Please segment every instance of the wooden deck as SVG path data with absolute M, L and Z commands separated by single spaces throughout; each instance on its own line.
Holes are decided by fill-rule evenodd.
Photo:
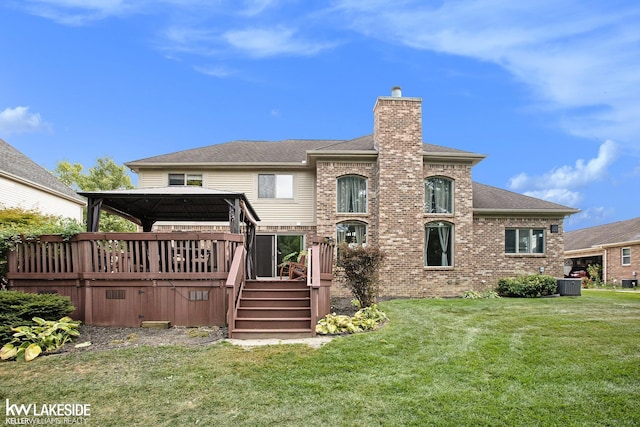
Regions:
M 246 282 L 244 242 L 242 234 L 189 232 L 147 233 L 81 233 L 66 241 L 59 236 L 43 236 L 36 241 L 22 242 L 9 254 L 7 278 L 11 289 L 39 293 L 56 293 L 70 297 L 76 308 L 72 317 L 90 325 L 138 327 L 144 321 L 167 321 L 180 326 L 229 325 L 231 330 L 235 324 L 236 305 Z M 311 277 L 307 284 L 313 297 L 311 318 L 328 313 L 332 265 L 332 247 L 314 241 L 316 267 L 310 264 Z

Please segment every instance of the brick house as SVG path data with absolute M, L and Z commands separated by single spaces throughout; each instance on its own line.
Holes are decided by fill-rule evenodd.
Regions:
M 257 231 L 256 269 L 259 277 L 277 276 L 277 264 L 289 251 L 303 249 L 315 235 L 330 237 L 341 243 L 378 245 L 388 254 L 381 272 L 382 296 L 456 296 L 466 290 L 493 287 L 499 278 L 522 273 L 544 273 L 559 277 L 563 276 L 563 219 L 578 210 L 473 182 L 472 169 L 485 155 L 423 143 L 421 98 L 403 97 L 399 88 L 394 88 L 391 96 L 378 97 L 374 109 L 373 134 L 350 140 L 237 141 L 191 149 L 129 162 L 127 166 L 139 176 L 139 187 L 193 185 L 244 193 L 261 218 Z M 199 230 L 217 228 L 215 223 L 170 224 L 157 223 L 156 230 Z M 345 291 L 334 286 L 334 295 Z
M 629 288 L 633 280 L 637 286 L 638 273 L 640 269 L 640 217 L 632 219 L 567 232 L 565 236 L 565 268 L 569 271 L 572 267 L 585 266 L 593 264 L 598 264 L 602 266 L 602 279 L 605 283 L 622 285 Z

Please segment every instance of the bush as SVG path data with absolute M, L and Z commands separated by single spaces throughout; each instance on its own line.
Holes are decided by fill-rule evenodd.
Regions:
M 342 272 L 345 277 L 345 285 L 351 292 L 354 297 L 359 301 L 360 307 L 369 307 L 376 303 L 379 288 L 378 275 L 378 269 L 384 258 L 384 253 L 377 247 L 372 245 L 352 247 L 344 244 L 338 247 L 338 251 L 337 266 L 343 268 Z
M 529 298 L 545 296 L 555 294 L 557 290 L 557 283 L 555 277 L 544 275 L 533 274 L 529 275 L 519 276 L 515 278 L 506 278 L 500 279 L 496 290 L 498 294 L 503 297 L 522 297 Z
M 331 334 L 354 333 L 377 329 L 380 325 L 388 319 L 385 313 L 378 308 L 377 305 L 373 304 L 356 312 L 353 317 L 345 315 L 336 315 L 335 313 L 329 314 L 319 320 L 316 326 L 316 333 L 321 334 Z
M 23 358 L 26 361 L 31 361 L 44 351 L 46 352 L 56 350 L 63 346 L 67 342 L 80 335 L 78 329 L 80 322 L 74 321 L 69 317 L 64 317 L 56 321 L 48 321 L 35 316 L 32 320 L 35 326 L 20 326 L 12 329 L 14 337 L 12 341 L 4 345 L 0 350 L 0 359 L 5 360 L 9 360 L 14 358 L 19 359 Z
M 55 320 L 67 316 L 73 312 L 74 307 L 68 297 L 52 294 L 41 294 L 26 293 L 18 291 L 2 291 L 0 294 L 0 343 L 5 343 L 11 340 L 13 337 L 12 327 L 25 326 L 33 325 L 32 317 L 38 317 L 47 320 Z
M 467 290 L 462 294 L 462 298 L 467 299 L 487 299 L 500 298 L 500 297 L 496 291 L 491 290 L 487 290 L 479 292 L 477 291 L 471 290 Z

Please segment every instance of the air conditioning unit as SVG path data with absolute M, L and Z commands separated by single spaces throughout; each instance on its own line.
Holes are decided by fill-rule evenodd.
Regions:
M 621 282 L 622 288 L 634 288 L 638 286 L 638 280 L 636 279 L 622 279 Z

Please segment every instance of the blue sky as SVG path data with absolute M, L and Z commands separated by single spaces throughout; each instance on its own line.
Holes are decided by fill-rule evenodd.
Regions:
M 423 141 L 489 155 L 473 169 L 474 181 L 550 200 L 583 210 L 565 221 L 568 230 L 639 217 L 640 159 L 640 4 L 634 1 L 509 0 L 423 1 L 342 0 L 328 1 L 260 0 L 4 0 L 0 6 L 0 137 L 46 168 L 53 169 L 61 159 L 91 168 L 99 157 L 109 156 L 119 164 L 161 154 L 235 140 L 348 139 L 373 133 L 373 106 L 378 96 L 389 96 L 392 86 L 401 85 L 404 96 L 423 98 Z

